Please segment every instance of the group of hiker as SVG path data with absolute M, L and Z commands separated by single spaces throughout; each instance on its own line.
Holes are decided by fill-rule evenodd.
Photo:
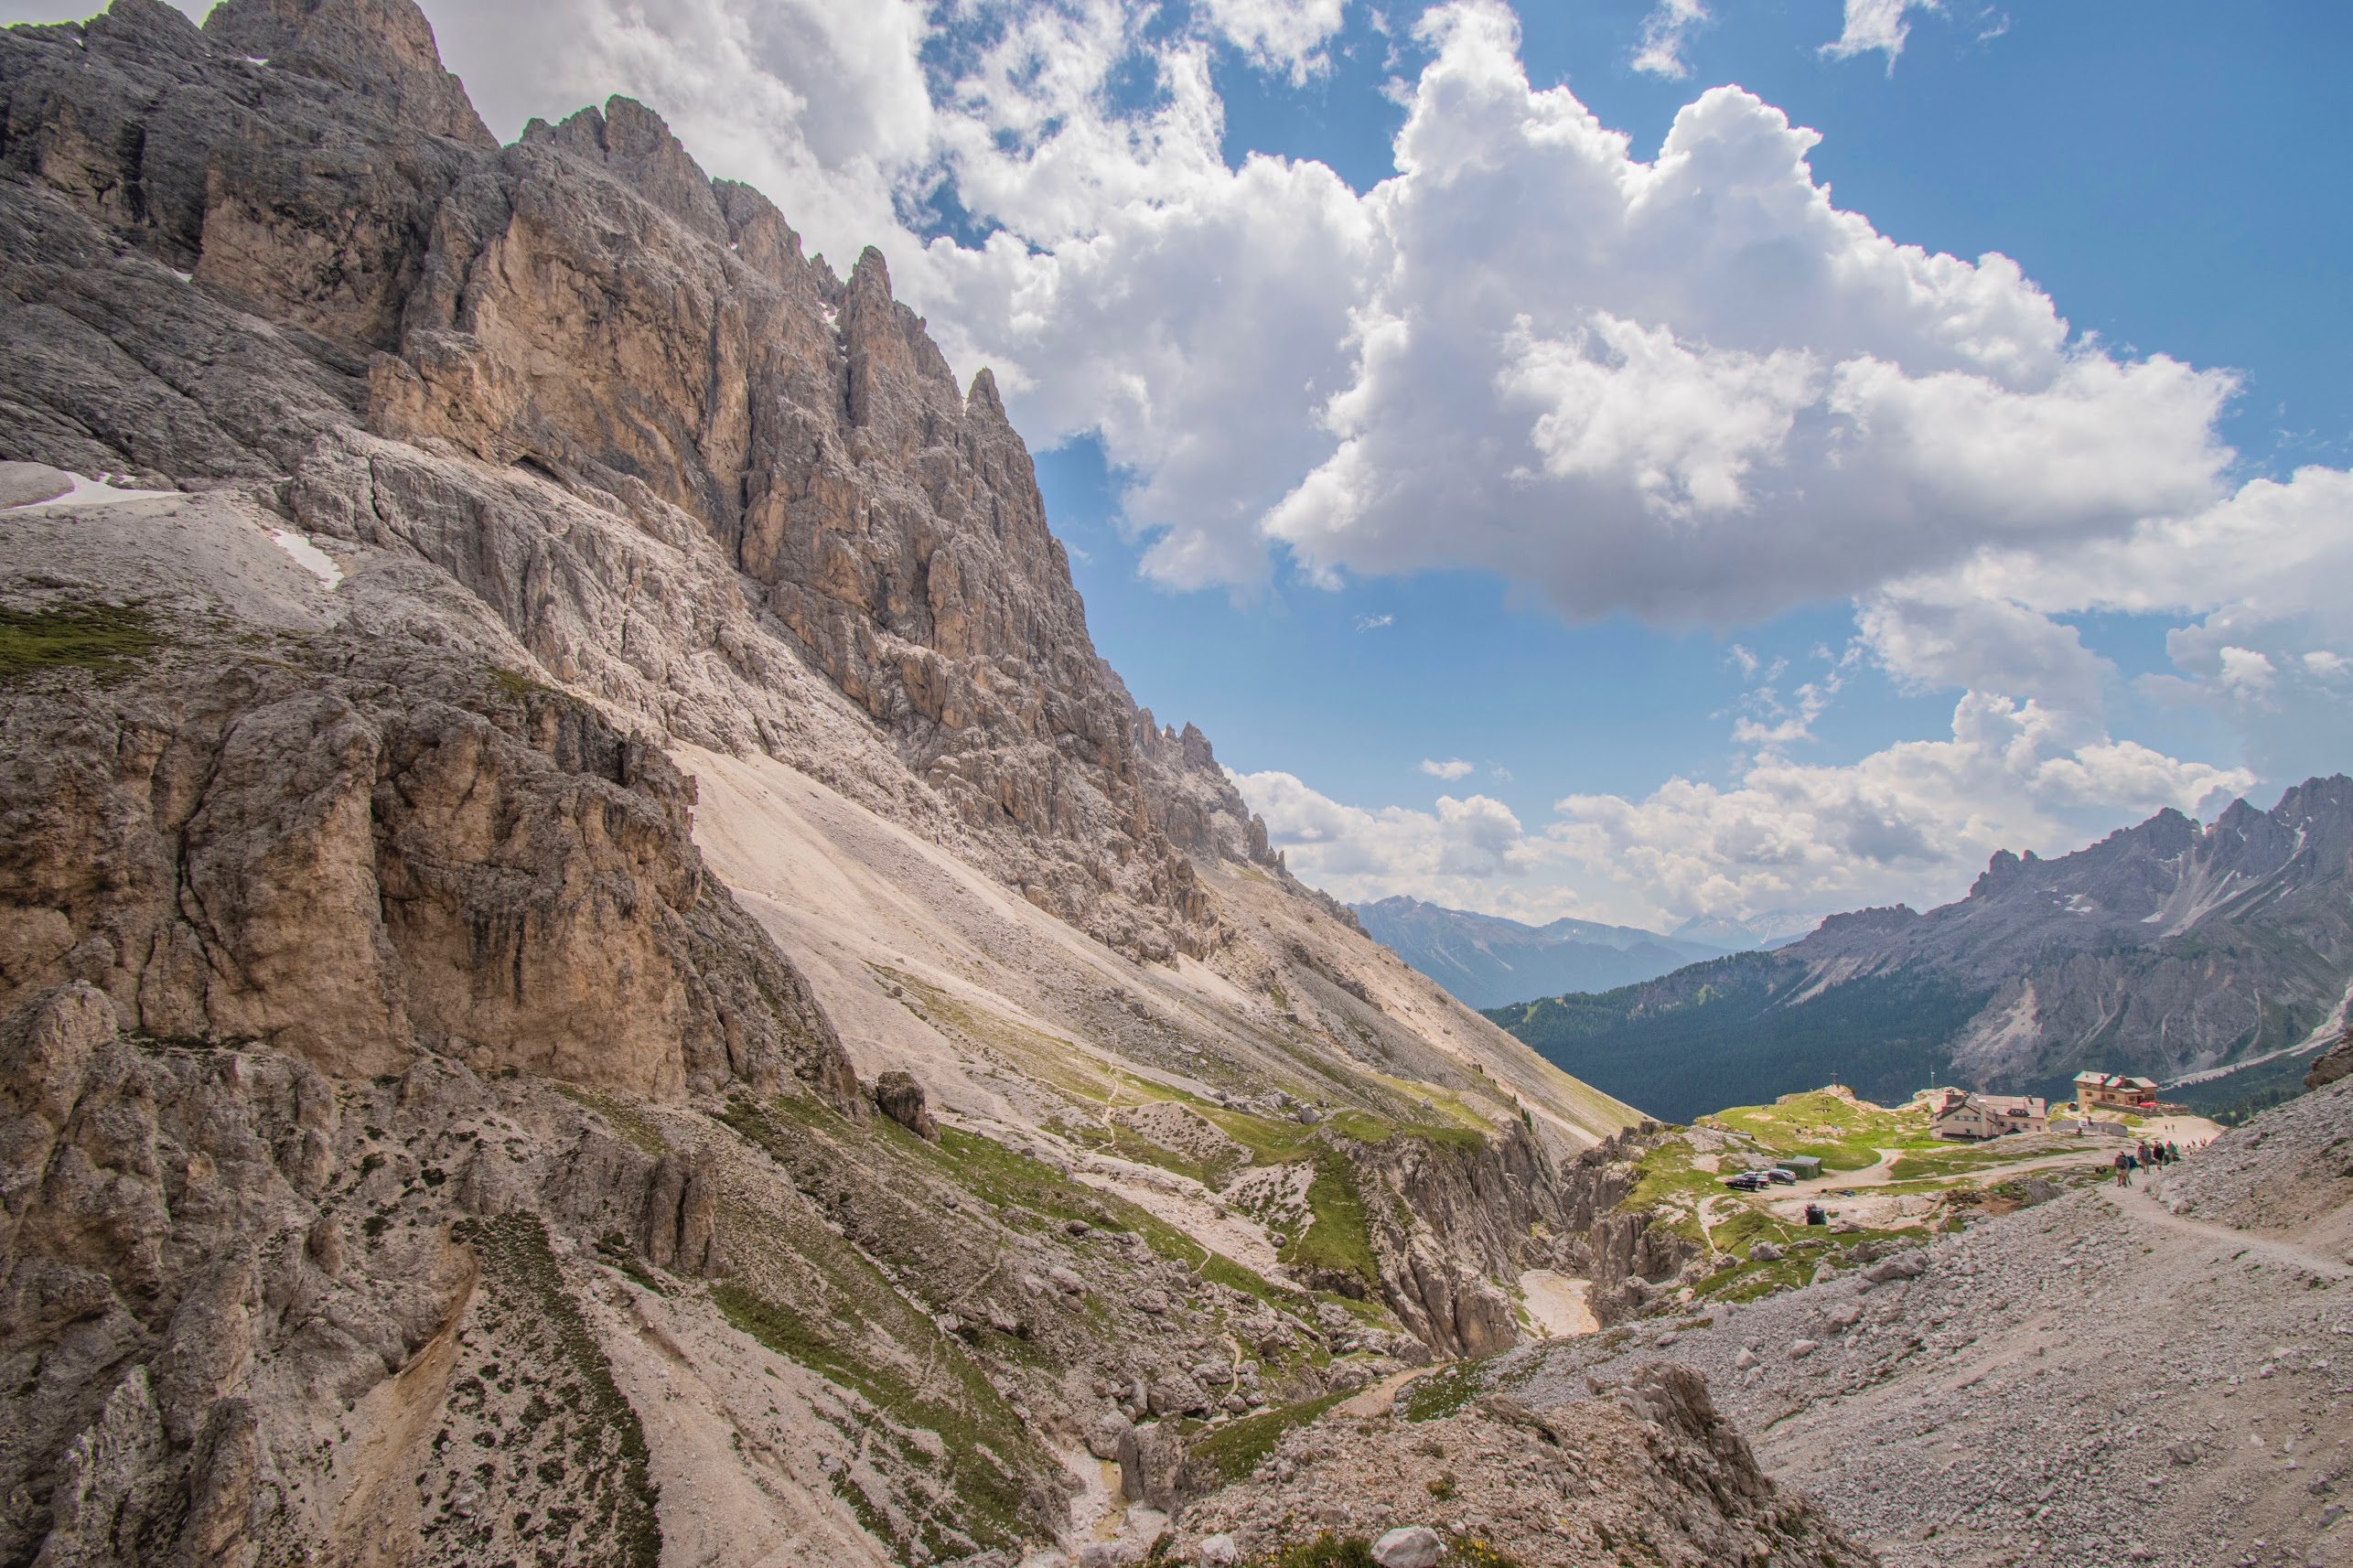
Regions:
M 2116 1186 L 2131 1187 L 2133 1171 L 2143 1168 L 2153 1168 L 2176 1163 L 2182 1157 L 2177 1144 L 2164 1140 L 2153 1141 L 2143 1140 L 2131 1150 L 2120 1150 L 2113 1159 Z

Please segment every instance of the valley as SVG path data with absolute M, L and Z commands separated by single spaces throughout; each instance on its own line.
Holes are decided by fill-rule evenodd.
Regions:
M 1998 854 L 1964 899 L 1921 914 L 1901 906 L 1832 916 L 1802 940 L 1777 950 L 1714 959 L 1633 984 L 1487 1008 L 1487 1015 L 1561 1066 L 1659 1115 L 1684 1120 L 1723 1104 L 1767 1099 L 1824 1082 L 1850 1083 L 1866 1099 L 1893 1102 L 1932 1082 L 2063 1100 L 2074 1072 L 2086 1069 L 2148 1075 L 2192 1110 L 2241 1115 L 2294 1093 L 2306 1065 L 2337 1036 L 2353 981 L 2353 930 L 2347 927 L 2348 868 L 2353 866 L 2353 781 L 2337 775 L 2291 788 L 2268 813 L 2238 800 L 2208 827 L 2170 811 L 2074 854 L 2050 860 Z
M 2135 1191 L 2108 1187 L 2106 1134 L 1938 1141 L 1914 1077 L 2040 1082 L 2091 1052 L 2177 1074 L 2304 1071 L 2342 1022 L 2346 780 L 2202 827 L 2167 816 L 2059 863 L 1998 863 L 1961 905 L 1842 917 L 1776 952 L 1570 921 L 1535 931 L 1404 899 L 1354 909 L 1296 876 L 1201 729 L 1154 715 L 1103 658 L 993 371 L 961 379 L 875 248 L 837 269 L 758 190 L 708 173 L 659 114 L 626 96 L 493 136 L 413 0 L 223 0 L 199 25 L 158 0 L 117 0 L 92 18 L 0 32 L 0 1564 L 9 1568 L 1437 1568 L 2324 1562 L 2339 1547 L 2350 1078 L 2326 1076 Z M 1479 1013 L 1378 938 L 1411 927 L 1468 976 L 1586 973 L 1624 986 Z M 1725 1176 L 1810 1156 L 1821 1174 L 1742 1194 Z

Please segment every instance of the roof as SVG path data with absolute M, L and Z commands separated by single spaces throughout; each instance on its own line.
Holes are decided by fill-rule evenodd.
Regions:
M 2154 1091 L 2159 1087 L 2155 1081 L 2145 1078 L 2086 1070 L 2076 1075 L 2074 1081 L 2078 1084 L 2103 1088 L 2141 1090 Z
M 1937 1115 L 1937 1120 L 1972 1108 L 1989 1117 L 2017 1119 L 2037 1118 L 2047 1115 L 2047 1101 L 2039 1097 L 2010 1096 L 1968 1093 L 1948 1101 Z

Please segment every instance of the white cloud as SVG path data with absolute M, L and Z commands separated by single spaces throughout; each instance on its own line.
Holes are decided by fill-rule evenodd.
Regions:
M 1746 92 L 1716 88 L 1683 109 L 1655 161 L 1640 163 L 1564 89 L 1531 90 L 1508 12 L 1469 2 L 1431 12 L 1421 31 L 1434 50 L 1396 145 L 1400 176 L 1370 193 L 1379 266 L 1353 318 L 1354 366 L 1322 410 L 1335 447 L 1265 518 L 1262 528 L 1317 575 L 1481 566 L 1534 585 L 1576 618 L 1629 610 L 1652 621 L 1741 621 L 1960 561 L 1987 545 L 2116 536 L 2143 519 L 2211 505 L 2228 454 L 2211 431 L 2232 379 L 2162 358 L 2124 360 L 2069 336 L 2048 299 L 1999 255 L 1971 263 L 1896 244 L 1832 204 L 1805 161 L 1817 138 Z
M 1211 23 L 1225 38 L 1266 69 L 1283 73 L 1296 85 L 1328 67 L 1322 47 L 1341 27 L 1344 18 L 1343 0 L 1198 0 Z
M 2265 700 L 2272 690 L 2277 672 L 2270 659 L 2261 651 L 2226 645 L 2218 651 L 2219 669 L 2217 680 L 2244 700 Z
M 2008 598 L 1970 593 L 1945 583 L 1922 583 L 1869 596 L 1857 608 L 1858 633 L 1876 661 L 1904 688 L 1916 692 L 1962 689 L 2037 700 L 2066 711 L 2091 714 L 2102 711 L 2102 684 L 2114 667 L 2083 644 L 2079 631 Z
M 1690 73 L 1681 53 L 1689 33 L 1713 19 L 1703 0 L 1660 0 L 1644 22 L 1638 48 L 1632 61 L 1633 69 L 1674 80 L 1683 80 Z
M 1883 51 L 1891 70 L 1908 37 L 1907 12 L 1941 10 L 1940 0 L 1845 0 L 1843 29 L 1841 38 L 1823 47 L 1822 53 L 1837 58 L 1850 58 L 1862 52 Z
M 1847 765 L 1798 765 L 1769 748 L 1756 756 L 1729 787 L 1674 778 L 1643 797 L 1575 794 L 1555 802 L 1555 821 L 1532 835 L 1500 801 L 1441 800 L 1434 814 L 1391 807 L 1373 811 L 1332 801 L 1287 772 L 1233 776 L 1298 875 L 1349 901 L 1402 894 L 1542 921 L 1572 912 L 1660 927 L 1700 914 L 1744 918 L 1791 908 L 1813 913 L 1906 900 L 1920 907 L 1956 897 L 1996 849 L 2065 854 L 2122 817 L 2134 821 L 2165 807 L 2207 811 L 2254 783 L 2251 772 L 2178 761 L 2036 703 L 1971 694 L 1956 703 L 1949 739 L 1897 743 Z
M 1355 629 L 1360 634 L 1387 628 L 1395 623 L 1394 614 L 1383 613 L 1375 615 L 1359 615 L 1354 621 Z
M 1550 832 L 1588 869 L 1676 913 L 1754 914 L 1782 908 L 1824 910 L 1900 900 L 1920 903 L 1950 897 L 1996 848 L 2057 853 L 2080 846 L 2085 810 L 2137 819 L 2167 805 L 2191 811 L 2252 785 L 2249 772 L 2179 762 L 2036 704 L 1971 693 L 1956 705 L 1950 740 L 1901 742 L 1846 766 L 1801 766 L 1764 755 L 1728 789 L 1675 779 L 1639 801 L 1617 796 L 1572 796 L 1557 803 L 1562 821 Z
M 1425 758 L 1418 765 L 1423 773 L 1449 781 L 1457 780 L 1475 771 L 1475 765 L 1461 758 L 1439 761 Z
M 1432 813 L 1394 807 L 1370 811 L 1333 801 L 1285 771 L 1230 775 L 1251 806 L 1268 823 L 1271 842 L 1283 849 L 1294 872 L 1348 902 L 1407 891 L 1439 901 L 1494 901 L 1497 882 L 1523 878 L 1559 853 L 1555 846 L 1526 833 L 1514 812 L 1488 796 L 1441 797 Z

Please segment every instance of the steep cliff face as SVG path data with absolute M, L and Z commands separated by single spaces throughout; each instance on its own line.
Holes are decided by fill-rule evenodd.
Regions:
M 145 618 L 168 648 L 136 679 L 69 695 L 27 695 L 0 712 L 0 897 L 16 926 L 0 973 L 0 1012 L 71 979 L 99 984 L 127 1025 L 155 1038 L 261 1042 L 346 1078 L 400 1072 L 419 1049 L 458 1058 L 482 1073 L 520 1070 L 663 1100 L 741 1080 L 771 1091 L 796 1075 L 844 1108 L 856 1097 L 854 1072 L 805 984 L 704 868 L 691 836 L 692 786 L 660 752 L 616 732 L 586 703 L 549 691 L 500 688 L 481 671 L 340 638 L 280 641 L 258 660 L 152 610 Z
M 624 99 L 493 145 L 406 0 L 228 0 L 199 30 L 155 0 L 123 0 L 89 25 L 0 31 L 0 1562 L 902 1561 L 1008 1556 L 1094 1522 L 1069 1465 L 1109 1423 L 1209 1422 L 1513 1342 L 1516 1271 L 1571 1261 L 1563 1168 L 1630 1113 L 1542 1062 L 1367 940 L 1350 915 L 1289 879 L 1198 731 L 1159 727 L 1096 655 L 1023 449 L 984 373 L 962 392 L 871 252 L 841 281 L 754 191 L 706 178 L 656 118 Z
M 497 148 L 439 64 L 413 6 L 223 5 L 199 32 L 161 5 L 118 5 L 83 33 L 11 32 L 0 65 L 12 124 L 5 166 L 46 195 L 16 218 L 19 303 L 11 329 L 38 354 L 11 373 L 32 418 L 14 456 L 185 485 L 309 471 L 321 437 L 359 424 L 403 442 L 441 440 L 497 467 L 521 465 L 582 489 L 669 505 L 705 531 L 805 660 L 887 731 L 916 777 L 1039 906 L 1147 958 L 1209 951 L 1218 932 L 1187 861 L 1153 822 L 1124 693 L 1093 651 L 1063 551 L 1048 532 L 1030 463 L 984 371 L 965 395 L 872 250 L 841 283 L 755 190 L 706 177 L 656 116 L 623 99 Z M 203 296 L 188 300 L 168 270 L 191 271 Z M 257 334 L 223 304 L 278 325 Z M 98 377 L 62 364 L 79 355 L 100 362 Z

